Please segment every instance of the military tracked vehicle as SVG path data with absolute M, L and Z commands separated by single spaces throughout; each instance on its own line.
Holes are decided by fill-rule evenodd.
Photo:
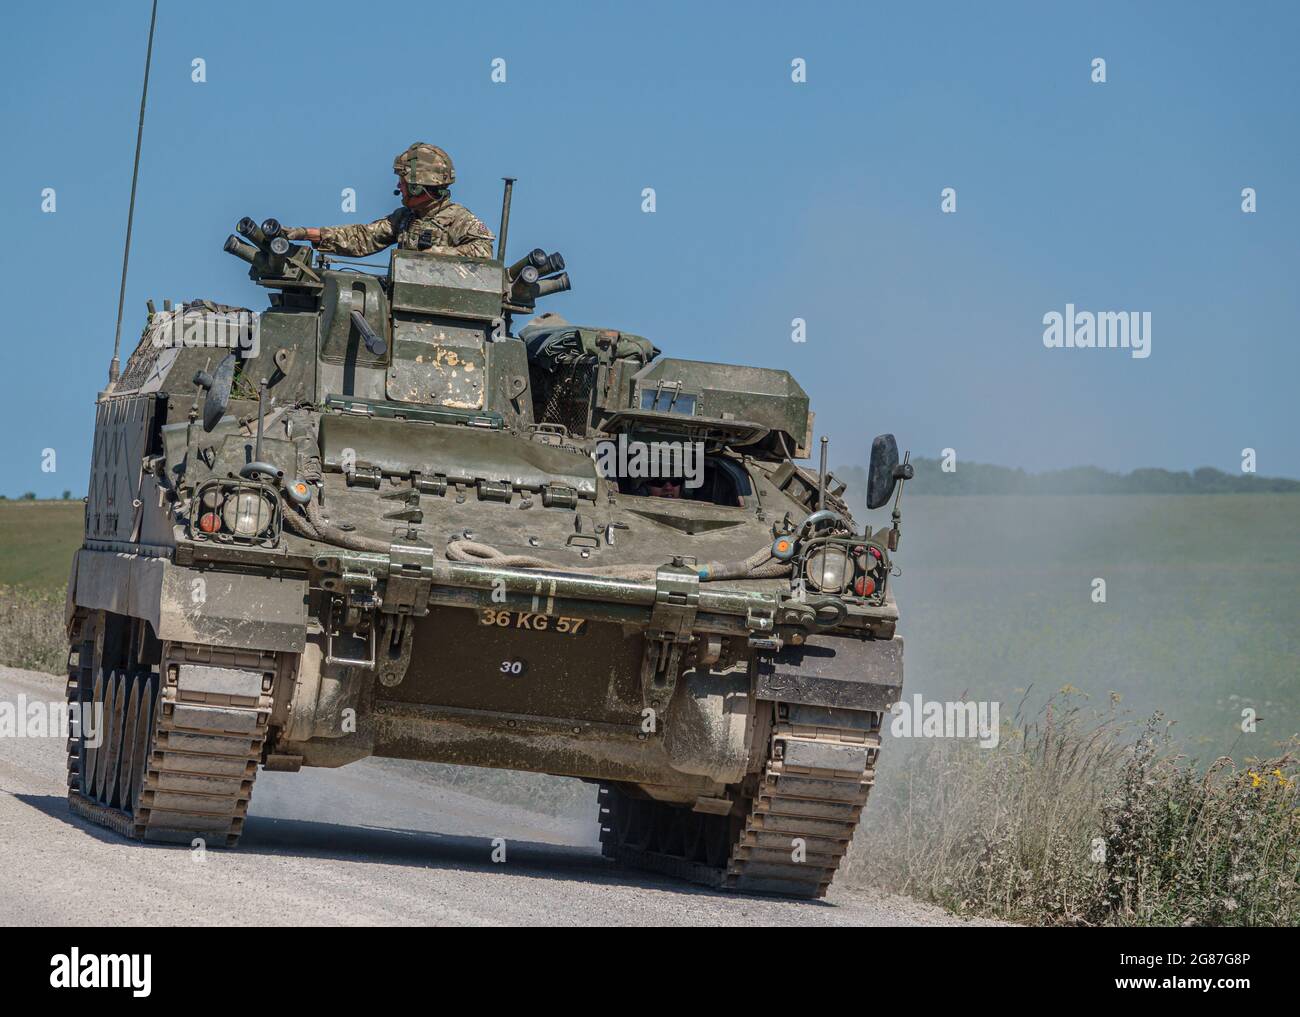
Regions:
M 288 241 L 275 221 L 241 220 L 225 247 L 271 295 L 261 314 L 205 302 L 155 309 L 127 366 L 99 397 L 83 547 L 75 554 L 68 590 L 69 701 L 103 723 L 82 725 L 68 744 L 71 810 L 132 838 L 236 845 L 259 771 L 341 766 L 371 756 L 533 771 L 598 783 L 602 850 L 616 861 L 735 889 L 815 898 L 825 893 L 857 827 L 876 769 L 882 714 L 900 696 L 903 654 L 890 582 L 901 516 L 875 530 L 853 522 L 822 446 L 819 470 L 798 464 L 813 452 L 809 397 L 788 372 L 667 357 L 643 337 L 541 314 L 513 332 L 541 298 L 570 288 L 562 257 L 536 249 L 515 262 L 395 249 L 386 266 L 344 263 Z M 891 435 L 872 443 L 868 507 L 884 507 L 911 474 Z

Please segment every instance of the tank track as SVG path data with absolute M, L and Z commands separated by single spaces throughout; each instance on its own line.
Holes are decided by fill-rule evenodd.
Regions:
M 881 714 L 783 703 L 759 703 L 772 711 L 771 733 L 761 771 L 746 793 L 737 793 L 731 816 L 694 813 L 690 807 L 632 797 L 614 786 L 602 784 L 599 797 L 602 853 L 630 867 L 646 869 L 725 889 L 806 898 L 824 896 L 851 841 L 872 786 L 880 744 Z
M 76 735 L 68 741 L 69 805 L 73 813 L 133 839 L 189 843 L 199 837 L 208 846 L 235 847 L 241 835 L 267 732 L 271 708 L 270 689 L 276 666 L 275 655 L 172 643 L 165 644 L 160 675 L 147 668 L 105 669 L 96 666 L 94 640 L 76 640 L 69 656 L 68 704 L 103 703 L 104 738 L 98 747 L 84 746 Z M 182 664 L 212 665 L 262 671 L 262 691 L 257 697 L 202 688 L 202 680 L 191 681 L 181 690 L 175 666 Z

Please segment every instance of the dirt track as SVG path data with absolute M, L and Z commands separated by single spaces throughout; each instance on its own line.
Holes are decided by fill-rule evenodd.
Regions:
M 562 820 L 448 790 L 368 761 L 338 770 L 259 774 L 244 835 L 237 851 L 210 851 L 200 856 L 184 848 L 129 843 L 70 814 L 66 805 L 64 741 L 54 738 L 0 740 L 0 922 L 9 925 L 235 924 L 660 925 L 967 925 L 940 910 L 902 898 L 833 888 L 826 901 L 811 903 L 717 893 L 672 880 L 617 869 L 598 854 L 595 823 Z M 0 702 L 61 699 L 63 679 L 0 667 Z M 506 862 L 491 861 L 493 837 L 506 839 Z

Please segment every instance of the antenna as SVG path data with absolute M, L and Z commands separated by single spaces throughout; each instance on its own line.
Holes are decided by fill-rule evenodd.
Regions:
M 505 257 L 513 185 L 517 178 L 503 177 L 504 187 L 500 229 L 499 230 L 497 259 L 503 262 Z
M 825 508 L 825 497 L 827 478 L 827 463 L 828 439 L 825 435 L 820 438 L 820 463 L 818 477 L 817 509 L 821 510 Z
M 115 383 L 120 373 L 119 351 L 124 300 L 134 212 L 148 85 L 157 9 L 157 0 L 153 0 L 149 32 L 134 162 L 120 287 L 113 356 L 109 367 L 109 384 Z

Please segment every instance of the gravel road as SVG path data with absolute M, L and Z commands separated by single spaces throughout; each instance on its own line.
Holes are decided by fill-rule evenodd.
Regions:
M 0 922 L 9 925 L 259 924 L 596 925 L 800 925 L 900 926 L 972 924 L 910 899 L 833 887 L 825 901 L 809 903 L 719 893 L 658 876 L 619 870 L 599 855 L 594 820 L 581 822 L 537 813 L 442 788 L 390 762 L 363 761 L 338 770 L 259 774 L 242 842 L 236 851 L 191 852 L 188 848 L 131 843 L 71 815 L 66 805 L 65 744 L 60 737 L 24 738 L 0 736 Z M 0 667 L 0 710 L 26 696 L 27 703 L 62 699 L 63 678 Z M 505 862 L 492 862 L 493 838 L 505 838 Z

